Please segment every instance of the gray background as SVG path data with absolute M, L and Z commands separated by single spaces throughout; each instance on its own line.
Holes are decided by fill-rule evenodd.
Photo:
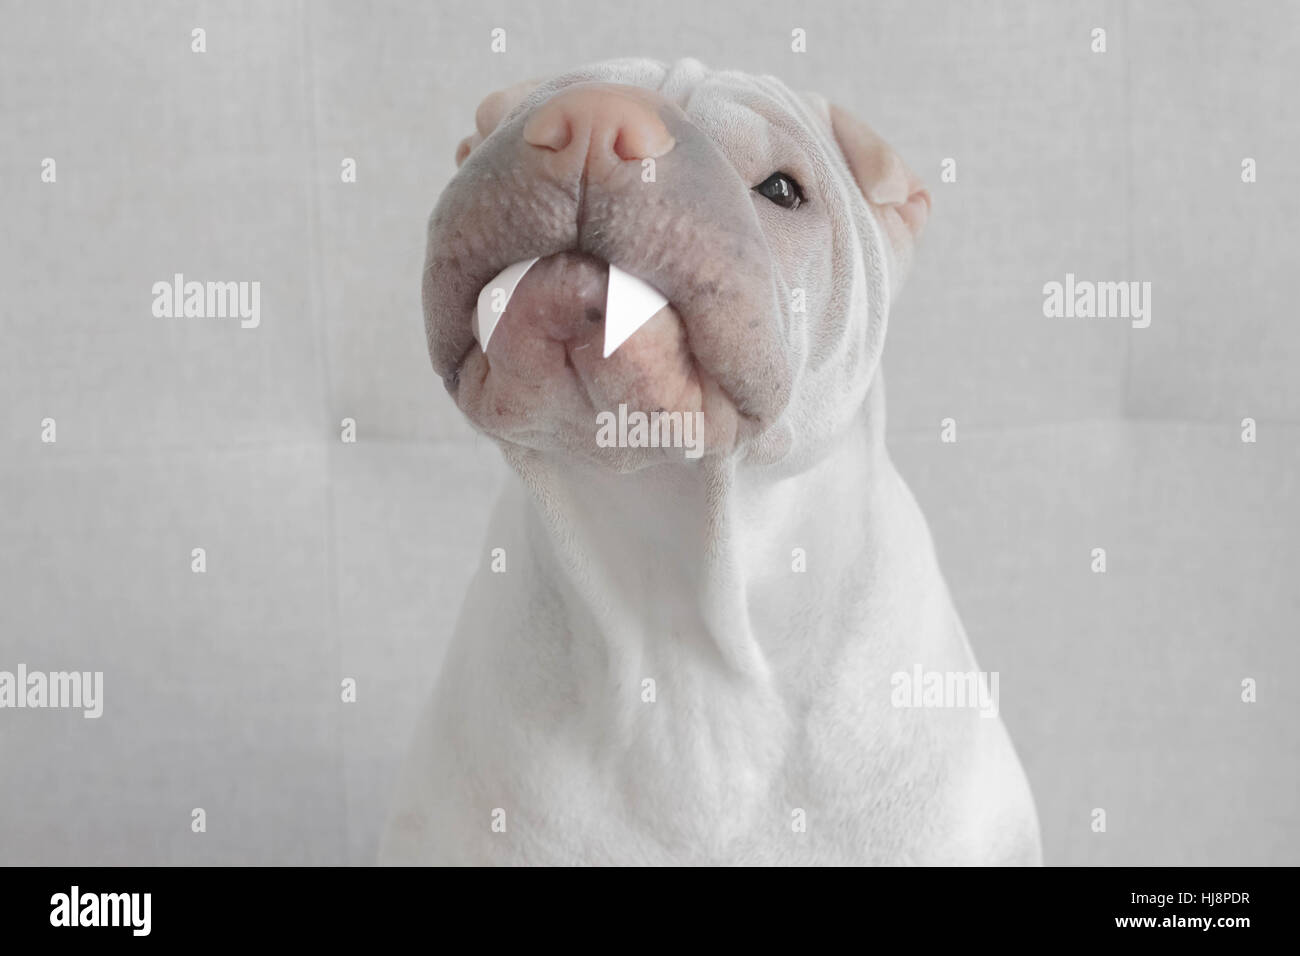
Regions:
M 697 56 L 711 64 L 772 73 L 848 106 L 880 130 L 931 185 L 935 209 L 913 275 L 892 319 L 886 355 L 893 454 L 923 505 L 982 668 L 1001 672 L 1002 707 L 1038 799 L 1048 863 L 1298 863 L 1297 571 L 1300 567 L 1300 330 L 1294 295 L 1300 189 L 1300 6 L 1292 3 L 892 3 L 498 2 L 462 3 L 5 3 L 0 21 L 0 264 L 0 668 L 104 670 L 106 714 L 96 722 L 67 711 L 0 711 L 0 863 L 369 863 L 396 766 L 476 563 L 492 491 L 504 474 L 496 448 L 464 426 L 428 365 L 418 298 L 424 224 L 480 97 L 497 86 L 614 55 Z M 1140 331 L 1121 320 L 1045 320 L 1041 287 L 1070 271 L 1083 278 L 1153 282 L 1153 325 Z M 191 278 L 262 281 L 262 325 L 151 317 L 151 285 L 179 271 Z M 359 443 L 339 443 L 342 417 L 358 420 Z M 1259 183 L 1240 183 L 1242 157 L 1258 159 Z M 208 573 L 190 573 L 190 548 L 207 548 Z M 1107 548 L 1109 573 L 1090 573 L 1091 548 Z M 1241 678 L 1258 680 L 1259 703 L 1239 702 Z M 340 703 L 339 681 L 356 677 L 360 701 Z M 943 157 L 958 159 L 958 183 L 938 182 Z M 1259 421 L 1259 443 L 1240 442 L 1242 417 Z M 943 417 L 958 420 L 958 443 L 938 442 Z M 190 808 L 206 808 L 208 833 L 190 833 Z M 789 52 L 791 28 L 808 30 L 808 53 Z M 340 183 L 342 157 L 358 160 L 359 182 Z M 1108 29 L 1108 53 L 1090 52 L 1092 27 Z M 57 418 L 58 444 L 41 444 L 40 421 Z M 489 31 L 508 30 L 508 53 L 490 53 Z M 192 27 L 207 29 L 208 53 L 190 53 Z M 1107 809 L 1108 833 L 1090 832 L 1091 808 Z M 45 156 L 58 160 L 57 184 L 39 181 Z

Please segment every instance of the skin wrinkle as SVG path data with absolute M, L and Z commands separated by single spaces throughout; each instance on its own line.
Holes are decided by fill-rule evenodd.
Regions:
M 516 289 L 521 311 L 503 316 L 487 355 L 465 353 L 479 392 L 462 380 L 458 402 L 478 427 L 497 438 L 512 472 L 491 519 L 486 544 L 509 556 L 509 576 L 480 563 L 429 708 L 421 720 L 383 855 L 389 862 L 774 863 L 915 863 L 1033 862 L 1039 858 L 1032 800 L 1002 723 L 966 710 L 913 711 L 890 706 L 890 675 L 921 660 L 930 668 L 965 670 L 977 666 L 938 567 L 925 521 L 886 454 L 880 355 L 891 293 L 884 280 L 900 282 L 915 233 L 881 227 L 838 147 L 826 108 L 768 78 L 713 72 L 690 60 L 669 65 L 637 60 L 597 64 L 527 92 L 465 161 L 430 220 L 430 261 L 458 261 L 463 273 L 426 273 L 425 304 L 435 368 L 459 357 L 482 285 L 511 263 L 577 248 L 651 282 L 672 302 L 605 361 L 592 355 L 601 329 L 543 273 Z M 589 187 L 580 228 L 574 203 L 546 181 L 564 172 L 554 158 L 524 183 L 517 136 L 528 116 L 562 90 L 584 82 L 622 82 L 661 90 L 686 110 L 659 108 L 677 145 L 657 161 L 657 183 L 641 184 L 638 162 Z M 732 385 L 734 406 L 755 413 L 742 435 L 695 462 L 634 447 L 591 456 L 593 403 L 630 395 L 648 410 L 694 400 Z M 808 203 L 782 210 L 749 189 L 779 167 L 798 178 Z M 489 181 L 522 192 L 511 201 L 463 194 Z M 511 813 L 508 835 L 486 826 L 494 806 Z M 660 699 L 652 706 L 639 698 L 642 679 L 655 678 Z M 807 551 L 808 574 L 791 573 L 792 548 Z M 791 807 L 808 812 L 808 831 L 791 833 Z M 500 420 L 478 419 L 488 399 L 503 401 Z M 807 292 L 807 313 L 793 312 L 794 289 Z M 860 169 L 898 170 L 898 163 L 863 162 Z M 496 223 L 463 224 L 477 214 L 499 216 Z M 586 370 L 601 396 L 577 386 Z
M 664 290 L 684 315 L 687 345 L 699 370 L 703 351 L 717 354 L 721 344 L 713 331 L 700 341 L 696 337 L 706 324 L 691 315 L 712 315 L 730 304 L 719 288 L 724 281 L 736 282 L 734 264 L 709 249 L 743 250 L 750 261 L 762 261 L 761 243 L 746 242 L 752 252 L 736 245 L 734 236 L 711 225 L 708 231 L 688 203 L 671 203 L 669 190 L 648 188 L 631 206 L 620 192 L 610 191 L 597 198 L 594 182 L 586 191 L 577 244 L 635 273 L 677 276 L 677 288 Z M 677 139 L 677 147 L 666 156 L 660 170 L 666 179 L 672 175 L 670 159 L 685 164 L 686 174 L 673 177 L 673 189 L 686 188 L 694 192 L 708 191 L 708 185 L 694 172 L 698 156 L 709 154 L 698 134 L 687 135 L 684 119 L 663 111 L 670 131 Z M 768 394 L 779 397 L 783 375 L 770 369 L 754 374 L 743 374 L 730 358 L 719 369 L 734 385 L 722 384 L 721 394 L 733 396 L 733 412 L 745 420 L 750 431 L 760 423 L 769 398 L 755 404 L 754 397 L 736 393 L 734 382 L 761 381 Z M 510 257 L 485 251 L 480 244 L 504 243 L 499 230 L 480 226 L 469 238 L 475 254 L 456 260 L 483 262 L 473 270 L 474 280 Z M 534 218 L 553 220 L 568 218 L 553 199 L 554 191 L 533 183 L 528 189 Z M 521 164 L 516 160 L 507 161 L 508 177 L 474 173 L 475 159 L 472 153 L 461 174 L 497 186 L 507 178 L 517 178 Z M 461 363 L 474 354 L 468 341 L 452 361 Z M 747 195 L 742 206 L 756 232 L 751 201 Z M 481 154 L 503 138 L 493 135 L 476 151 Z M 446 377 L 450 386 L 459 386 L 460 376 L 454 367 Z M 472 207 L 461 215 L 480 216 L 482 208 Z M 758 318 L 749 317 L 744 327 L 755 330 Z M 522 126 L 527 116 L 521 112 L 514 121 Z M 548 196 L 544 203 L 537 200 L 539 192 Z M 520 228 L 512 216 L 511 229 Z M 472 312 L 465 306 L 466 323 Z M 554 226 L 540 230 L 554 234 Z M 706 250 L 702 256 L 690 250 Z

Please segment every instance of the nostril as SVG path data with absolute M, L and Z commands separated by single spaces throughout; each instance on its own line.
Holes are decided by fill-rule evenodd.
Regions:
M 571 141 L 572 131 L 568 116 L 562 111 L 546 109 L 544 108 L 533 115 L 525 125 L 523 132 L 524 139 L 531 145 L 558 152 L 564 150 Z
M 674 148 L 675 140 L 653 105 L 643 101 L 646 94 L 580 86 L 562 92 L 536 110 L 525 122 L 522 134 L 527 144 L 556 153 L 574 152 L 576 158 L 580 146 L 589 167 L 603 169 L 613 160 L 634 161 L 661 157 Z
M 674 138 L 658 118 L 650 115 L 623 123 L 614 144 L 614 151 L 622 160 L 640 160 L 650 158 L 659 158 L 671 150 L 675 144 Z

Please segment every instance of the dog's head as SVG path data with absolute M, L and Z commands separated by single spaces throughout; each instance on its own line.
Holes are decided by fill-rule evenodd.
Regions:
M 431 215 L 422 292 L 432 362 L 460 408 L 478 428 L 503 442 L 578 455 L 623 471 L 683 456 L 681 449 L 610 447 L 600 440 L 600 413 L 702 413 L 705 454 L 779 457 L 799 441 L 841 428 L 862 404 L 877 367 L 890 295 L 900 286 L 929 210 L 929 196 L 888 145 L 859 120 L 815 95 L 796 95 L 774 78 L 708 70 L 692 59 L 670 65 L 625 59 L 490 94 L 477 109 L 476 130 L 456 151 L 459 169 Z

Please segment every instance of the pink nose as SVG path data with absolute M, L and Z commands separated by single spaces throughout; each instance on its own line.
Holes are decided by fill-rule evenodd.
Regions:
M 563 90 L 537 109 L 525 124 L 523 135 L 526 142 L 568 160 L 597 176 L 602 175 L 623 161 L 662 157 L 674 147 L 675 141 L 660 117 L 659 107 L 665 103 L 650 91 L 635 87 L 605 84 L 583 84 Z

